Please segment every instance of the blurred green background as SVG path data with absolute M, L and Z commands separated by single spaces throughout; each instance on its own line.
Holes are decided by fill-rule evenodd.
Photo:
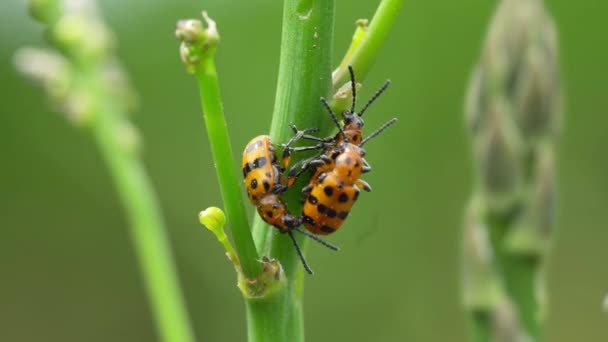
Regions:
M 471 192 L 471 151 L 463 123 L 462 102 L 472 65 L 476 62 L 494 2 L 481 0 L 441 1 L 408 0 L 364 87 L 365 98 L 388 77 L 394 84 L 365 119 L 371 128 L 396 115 L 401 121 L 381 138 L 366 146 L 374 171 L 366 177 L 375 191 L 362 197 L 345 227 L 329 239 L 343 248 L 337 255 L 309 243 L 309 260 L 317 273 L 306 280 L 305 309 L 308 341 L 465 341 L 467 320 L 461 307 L 459 263 L 462 213 Z M 23 1 L 1 1 L 0 6 L 0 166 L 0 341 L 150 341 L 156 338 L 124 216 L 104 165 L 91 139 L 48 108 L 42 93 L 20 78 L 12 68 L 12 53 L 22 45 L 42 45 L 41 28 L 27 16 Z M 119 42 L 119 53 L 140 95 L 141 107 L 134 120 L 145 140 L 145 161 L 162 203 L 191 317 L 200 341 L 243 341 L 245 337 L 244 306 L 237 289 L 234 272 L 213 236 L 197 224 L 197 211 L 221 202 L 200 111 L 195 80 L 186 74 L 179 60 L 173 26 L 178 18 L 195 17 L 205 8 L 217 20 L 222 38 L 217 60 L 225 107 L 236 160 L 240 160 L 241 148 L 252 136 L 265 133 L 269 127 L 277 76 L 282 6 L 279 0 L 231 1 L 133 1 L 103 0 L 100 5 Z M 565 98 L 565 128 L 558 147 L 559 204 L 557 232 L 548 272 L 550 305 L 547 325 L 549 341 L 608 341 L 608 314 L 601 306 L 608 289 L 608 228 L 608 158 L 606 154 L 608 131 L 606 81 L 608 77 L 607 2 L 600 0 L 571 1 L 545 1 L 558 26 Z M 336 0 L 335 64 L 348 44 L 357 18 L 372 16 L 378 1 Z

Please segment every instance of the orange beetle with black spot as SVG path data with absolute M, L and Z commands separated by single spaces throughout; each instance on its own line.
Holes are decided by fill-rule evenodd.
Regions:
M 243 175 L 249 199 L 255 205 L 258 212 L 264 221 L 284 232 L 301 224 L 300 217 L 292 215 L 288 210 L 285 204 L 281 199 L 281 195 L 287 188 L 283 174 L 283 168 L 278 164 L 274 147 L 268 135 L 261 135 L 252 139 L 246 146 L 244 150 L 242 163 L 243 169 Z
M 291 214 L 281 196 L 288 188 L 285 177 L 283 173 L 284 169 L 278 162 L 274 147 L 269 136 L 261 135 L 252 139 L 246 146 L 243 153 L 242 165 L 243 175 L 249 199 L 256 207 L 258 213 L 263 220 L 276 228 L 282 233 L 287 233 L 291 239 L 306 271 L 313 274 L 305 259 L 293 235 L 292 230 L 300 232 L 312 238 L 330 249 L 338 250 L 338 248 L 299 228 L 302 223 L 302 217 Z M 287 146 L 298 139 L 303 135 L 315 130 L 297 131 L 295 136 L 288 142 Z
M 360 112 L 355 112 L 356 98 L 356 84 L 353 69 L 349 66 L 353 99 L 351 109 L 343 113 L 344 126 L 341 127 L 335 114 L 325 99 L 321 100 L 339 131 L 335 136 L 323 139 L 304 135 L 304 139 L 314 140 L 318 142 L 317 146 L 298 148 L 287 148 L 287 154 L 296 151 L 317 148 L 321 150 L 317 156 L 301 162 L 290 169 L 288 176 L 288 181 L 291 185 L 299 175 L 306 169 L 314 170 L 309 184 L 302 189 L 303 199 L 302 219 L 304 224 L 311 233 L 322 235 L 331 234 L 340 228 L 350 212 L 360 193 L 360 188 L 366 191 L 371 191 L 370 185 L 360 178 L 361 174 L 368 172 L 372 169 L 364 158 L 365 152 L 362 148 L 368 141 L 375 137 L 396 122 L 396 118 L 391 119 L 363 140 L 362 135 L 362 128 L 364 124 L 361 117 L 367 109 L 386 89 L 391 82 L 388 81 L 373 95 Z M 296 173 L 298 167 L 302 168 Z

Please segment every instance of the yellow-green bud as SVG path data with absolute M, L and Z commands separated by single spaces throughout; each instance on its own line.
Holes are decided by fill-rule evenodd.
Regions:
M 219 35 L 215 21 L 210 18 L 205 11 L 202 15 L 206 23 L 206 29 L 200 20 L 191 19 L 177 21 L 175 35 L 182 42 L 180 46 L 180 56 L 183 62 L 186 66 L 187 71 L 191 73 L 195 72 L 201 58 L 205 55 L 214 53 L 215 48 L 219 42 Z
M 216 235 L 224 235 L 224 226 L 226 222 L 226 217 L 223 211 L 216 207 L 210 207 L 199 213 L 199 219 L 200 223 L 210 230 Z
M 86 59 L 97 59 L 107 54 L 114 44 L 114 38 L 102 22 L 96 18 L 84 13 L 68 13 L 60 18 L 54 27 L 53 34 L 58 43 L 67 48 L 76 50 Z
M 185 20 L 179 20 L 176 25 L 175 34 L 177 39 L 188 43 L 192 43 L 196 42 L 201 41 L 206 37 L 201 20 L 187 19 Z
M 55 52 L 50 50 L 35 48 L 26 48 L 19 49 L 15 54 L 14 61 L 17 70 L 29 79 L 43 86 L 50 96 L 55 97 L 64 97 L 68 91 L 71 81 L 71 75 L 68 61 L 62 56 Z

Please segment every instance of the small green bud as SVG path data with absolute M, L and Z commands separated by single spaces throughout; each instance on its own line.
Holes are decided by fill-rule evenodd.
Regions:
M 358 46 L 361 40 L 362 40 L 366 33 L 368 29 L 369 24 L 369 20 L 367 19 L 360 19 L 356 20 L 356 26 L 357 26 L 352 38 L 353 44 L 353 45 Z
M 179 20 L 176 25 L 176 29 L 175 34 L 177 39 L 183 41 L 187 43 L 192 43 L 202 41 L 206 36 L 201 20 L 188 19 L 186 20 Z
M 210 207 L 199 213 L 199 222 L 208 229 L 212 231 L 225 250 L 227 256 L 236 268 L 238 273 L 241 274 L 240 267 L 240 262 L 238 257 L 224 230 L 224 226 L 226 223 L 226 217 L 223 211 L 216 207 Z
M 554 56 L 548 56 L 546 49 L 542 46 L 533 45 L 528 50 L 521 68 L 515 90 L 514 99 L 516 106 L 516 118 L 525 140 L 533 144 L 540 138 L 544 136 L 557 134 L 560 121 L 560 87 L 557 66 L 554 62 Z
M 495 212 L 502 212 L 511 208 L 519 198 L 522 184 L 522 153 L 521 140 L 513 122 L 510 109 L 505 101 L 497 99 L 489 105 L 488 121 L 484 130 L 475 140 L 477 154 L 479 162 L 482 191 L 487 201 L 488 209 Z
M 213 232 L 216 236 L 225 235 L 224 230 L 224 226 L 226 222 L 226 218 L 224 212 L 220 209 L 216 207 L 210 207 L 199 213 L 199 219 L 200 223 Z
M 35 48 L 21 48 L 14 54 L 14 62 L 17 70 L 29 79 L 42 86 L 52 95 L 56 97 L 65 95 L 68 91 L 71 81 L 71 75 L 69 63 L 64 57 L 50 50 Z
M 28 8 L 31 16 L 36 20 L 40 22 L 45 22 L 47 23 L 54 20 L 59 14 L 59 1 L 55 0 L 28 0 Z
M 210 18 L 205 11 L 202 15 L 207 25 L 205 28 L 200 20 L 191 19 L 178 21 L 176 25 L 176 30 L 175 32 L 176 38 L 182 42 L 180 46 L 180 56 L 188 72 L 193 73 L 198 66 L 202 57 L 206 55 L 212 55 L 219 42 L 219 35 L 215 21 Z
M 81 55 L 83 59 L 97 59 L 108 54 L 108 53 L 114 45 L 114 38 L 102 22 L 96 18 L 84 13 L 68 13 L 60 18 L 54 27 L 53 36 L 59 44 L 69 49 L 76 51 Z
M 522 255 L 535 258 L 539 261 L 546 253 L 549 246 L 555 219 L 556 196 L 555 191 L 554 166 L 553 154 L 550 146 L 547 144 L 542 146 L 537 153 L 537 164 L 535 168 L 533 176 L 532 189 L 526 206 L 523 213 L 517 220 L 512 230 L 506 237 L 506 244 L 508 249 L 514 254 Z
M 86 126 L 90 121 L 94 114 L 96 105 L 93 97 L 76 84 L 76 80 L 73 76 L 69 63 L 66 58 L 52 51 L 48 50 L 33 48 L 24 48 L 17 51 L 14 59 L 17 70 L 28 78 L 41 85 L 45 90 L 50 101 L 59 111 L 63 112 L 68 121 L 77 126 Z
M 474 200 L 469 207 L 467 211 L 464 224 L 463 247 L 463 289 L 465 306 L 470 309 L 475 310 L 489 311 L 504 297 L 500 283 L 500 278 L 496 270 L 494 255 L 491 248 L 486 226 L 483 224 L 482 215 L 482 208 L 479 200 Z

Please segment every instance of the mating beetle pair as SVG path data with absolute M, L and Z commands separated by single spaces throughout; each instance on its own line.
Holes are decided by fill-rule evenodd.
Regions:
M 268 135 L 262 135 L 254 138 L 247 145 L 243 153 L 243 175 L 249 198 L 263 220 L 291 238 L 304 267 L 308 273 L 312 274 L 293 235 L 292 230 L 300 232 L 331 249 L 338 249 L 316 236 L 332 234 L 341 227 L 358 198 L 361 189 L 371 191 L 369 184 L 360 178 L 361 174 L 368 172 L 372 169 L 364 158 L 365 152 L 362 148 L 367 142 L 396 122 L 396 118 L 391 119 L 363 140 L 362 133 L 363 122 L 362 116 L 368 108 L 389 86 L 389 80 L 379 89 L 359 112 L 355 112 L 356 98 L 356 83 L 353 69 L 349 66 L 353 99 L 351 108 L 342 114 L 344 125 L 340 125 L 336 115 L 323 97 L 321 100 L 339 131 L 336 135 L 324 138 L 311 135 L 316 129 L 299 130 L 292 125 L 295 134 L 283 147 L 283 165 L 279 164 L 274 147 Z M 298 177 L 309 169 L 312 174 L 309 183 L 302 190 L 303 207 L 301 216 L 291 214 L 281 197 L 286 190 L 293 185 Z M 286 176 L 284 172 L 289 166 L 291 153 L 310 150 L 318 150 L 316 155 L 301 161 L 290 167 Z M 299 147 L 290 146 L 300 139 L 315 141 L 316 145 Z M 300 228 L 303 223 L 307 231 Z

